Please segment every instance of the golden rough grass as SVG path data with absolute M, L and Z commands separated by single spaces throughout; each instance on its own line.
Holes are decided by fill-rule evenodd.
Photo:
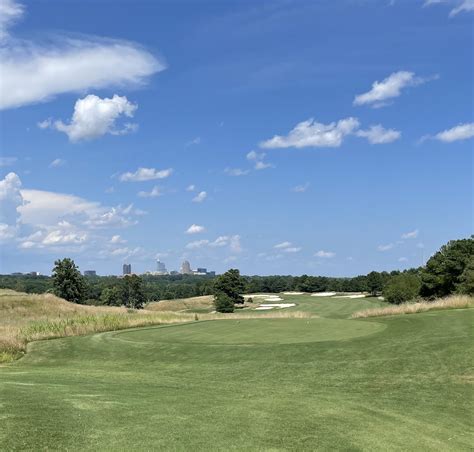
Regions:
M 458 309 L 474 307 L 474 298 L 466 295 L 454 295 L 444 298 L 435 300 L 431 302 L 425 301 L 414 303 L 407 303 L 380 308 L 367 309 L 355 312 L 352 314 L 352 318 L 361 318 L 385 316 L 395 315 L 410 314 L 435 310 Z
M 25 353 L 27 344 L 32 341 L 44 339 L 83 335 L 136 327 L 165 324 L 189 322 L 201 320 L 269 318 L 304 318 L 311 317 L 310 313 L 294 311 L 286 312 L 279 311 L 262 313 L 249 311 L 227 314 L 213 313 L 197 314 L 173 311 L 174 304 L 181 304 L 182 309 L 182 301 L 176 300 L 169 310 L 155 309 L 131 310 L 121 307 L 84 306 L 68 302 L 51 294 L 33 295 L 0 289 L 0 363 L 12 361 Z M 208 300 L 197 301 L 208 304 Z
M 209 308 L 213 306 L 213 295 L 207 295 L 205 296 L 194 297 L 174 300 L 163 300 L 158 302 L 154 302 L 148 303 L 145 307 L 146 310 L 157 311 L 181 311 L 189 309 L 194 309 Z

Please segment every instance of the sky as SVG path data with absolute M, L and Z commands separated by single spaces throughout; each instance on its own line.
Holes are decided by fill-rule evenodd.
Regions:
M 219 272 L 238 267 L 243 274 L 299 274 L 347 276 L 419 266 L 448 240 L 468 237 L 473 231 L 473 0 L 316 0 L 232 1 L 70 0 L 0 1 L 0 236 L 1 242 L 0 273 L 39 271 L 49 275 L 55 259 L 71 256 L 82 270 L 96 270 L 100 275 L 120 274 L 124 262 L 131 263 L 133 272 L 155 271 L 158 258 L 172 271 L 184 261 Z

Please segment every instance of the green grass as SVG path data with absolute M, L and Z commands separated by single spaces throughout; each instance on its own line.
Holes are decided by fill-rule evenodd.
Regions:
M 283 297 L 299 303 L 296 309 L 311 311 L 321 317 L 308 319 L 265 319 L 202 321 L 185 324 L 142 328 L 30 343 L 27 355 L 19 361 L 0 368 L 0 450 L 324 450 L 419 450 L 468 451 L 472 443 L 473 358 L 472 309 L 435 311 L 411 315 L 352 320 L 348 318 L 353 311 L 375 306 L 380 302 L 369 299 L 321 299 L 304 296 Z

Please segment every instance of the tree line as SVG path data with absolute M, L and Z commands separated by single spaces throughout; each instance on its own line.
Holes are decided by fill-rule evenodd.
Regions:
M 222 312 L 231 312 L 234 305 L 244 302 L 240 294 L 251 293 L 275 293 L 287 291 L 314 292 L 367 292 L 375 296 L 382 294 L 388 302 L 397 304 L 419 297 L 430 299 L 446 296 L 455 292 L 474 295 L 474 235 L 469 238 L 450 241 L 429 259 L 425 266 L 402 271 L 382 272 L 373 271 L 368 274 L 347 278 L 339 277 L 277 275 L 273 276 L 241 276 L 238 270 L 233 269 L 218 277 L 186 275 L 141 276 L 133 275 L 122 277 L 109 276 L 105 277 L 83 277 L 73 260 L 67 258 L 56 261 L 52 277 L 21 275 L 0 275 L 0 287 L 31 293 L 51 292 L 76 303 L 119 306 L 123 305 L 133 308 L 140 308 L 148 301 L 183 298 L 206 295 L 215 295 L 216 309 Z

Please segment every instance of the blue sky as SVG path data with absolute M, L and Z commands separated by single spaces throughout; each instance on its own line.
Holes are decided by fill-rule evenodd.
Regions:
M 246 274 L 309 274 L 345 276 L 417 266 L 447 241 L 472 234 L 473 168 L 473 2 L 469 0 L 407 1 L 189 1 L 28 1 L 0 0 L 0 109 L 1 273 L 35 271 L 49 274 L 55 258 L 73 257 L 82 270 L 95 269 L 101 274 L 120 274 L 122 262 L 131 262 L 135 272 L 154 270 L 157 256 L 174 270 L 187 258 L 192 265 L 222 271 L 235 266 Z

